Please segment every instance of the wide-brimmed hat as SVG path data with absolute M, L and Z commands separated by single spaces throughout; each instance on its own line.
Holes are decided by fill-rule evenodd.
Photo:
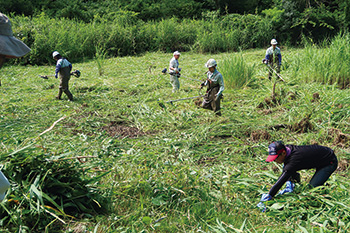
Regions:
M 0 12 L 0 55 L 5 55 L 5 57 L 10 58 L 18 58 L 23 56 L 30 52 L 30 48 L 25 44 L 24 43 L 13 36 L 12 28 L 11 23 L 8 17 Z

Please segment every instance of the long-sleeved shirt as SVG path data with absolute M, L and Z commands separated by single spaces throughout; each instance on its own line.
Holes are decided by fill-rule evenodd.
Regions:
M 177 59 L 176 60 L 174 56 L 170 61 L 169 64 L 169 72 L 174 72 L 174 71 L 173 69 L 178 69 L 179 67 L 179 63 Z M 172 69 L 170 68 L 174 68 Z
M 277 63 L 278 60 L 278 65 L 281 65 L 282 59 L 280 48 L 276 47 L 274 50 L 272 45 L 271 47 L 269 47 L 266 51 L 265 59 L 269 61 L 272 61 L 273 63 Z
M 220 86 L 219 90 L 217 94 L 217 96 L 220 96 L 224 90 L 224 82 L 222 74 L 216 69 L 215 69 L 213 73 L 209 71 L 207 73 L 207 80 L 204 85 L 206 85 L 208 84 L 208 80 L 210 80 L 214 85 L 218 84 Z
M 72 69 L 72 65 L 67 59 L 63 58 L 62 58 L 58 60 L 57 60 L 55 72 L 57 78 L 57 76 L 61 68 L 68 67 L 70 67 L 70 71 Z
M 335 161 L 336 159 L 335 155 L 332 149 L 322 146 L 316 145 L 300 146 L 290 145 L 286 145 L 287 155 L 285 160 L 282 174 L 277 181 L 270 190 L 269 193 L 272 197 L 276 195 L 279 190 L 290 177 L 294 175 L 298 171 L 304 169 L 310 169 L 314 168 L 318 169 L 328 165 Z

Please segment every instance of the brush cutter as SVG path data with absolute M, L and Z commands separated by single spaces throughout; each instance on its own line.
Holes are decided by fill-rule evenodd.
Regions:
M 276 73 L 278 72 L 269 65 L 267 65 L 268 69 L 272 71 L 284 82 L 285 82 L 285 81 L 282 76 L 278 73 Z
M 200 96 L 189 97 L 178 99 L 166 101 L 165 103 L 170 103 L 172 106 L 174 101 L 175 102 L 186 100 L 194 99 L 204 97 L 204 95 L 198 95 Z M 159 99 L 158 102 L 158 103 L 160 107 L 165 108 L 166 108 L 166 107 L 162 101 L 161 103 Z
M 201 82 L 201 83 L 203 82 L 197 79 L 190 78 L 185 76 L 183 76 L 180 74 L 179 73 L 179 77 L 182 76 L 180 77 L 184 78 L 194 81 Z M 165 67 L 162 71 L 163 74 L 166 74 L 167 73 L 171 75 L 175 75 L 174 74 L 173 72 L 168 72 L 166 68 Z
M 81 72 L 78 70 L 75 70 L 69 74 L 72 75 L 76 77 L 77 78 L 79 78 L 81 76 Z M 39 77 L 44 79 L 48 79 L 48 77 L 55 77 L 55 75 L 39 75 Z
M 266 59 L 263 59 L 263 63 L 266 64 L 270 72 L 273 71 L 271 72 L 275 73 L 284 83 L 285 81 L 281 75 L 274 69 L 273 69 Z

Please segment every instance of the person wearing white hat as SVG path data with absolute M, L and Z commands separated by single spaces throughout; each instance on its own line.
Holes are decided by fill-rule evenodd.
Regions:
M 4 63 L 6 58 L 17 58 L 21 57 L 25 55 L 31 51 L 29 47 L 19 40 L 13 36 L 12 26 L 10 21 L 8 17 L 0 12 L 0 68 L 2 67 Z M 0 87 L 1 85 L 1 80 L 0 82 Z
M 169 67 L 170 81 L 172 85 L 173 89 L 172 91 L 173 93 L 180 89 L 179 77 L 182 75 L 180 74 L 181 68 L 179 68 L 179 62 L 178 60 L 181 54 L 177 51 L 175 51 L 171 60 L 170 59 Z
M 263 59 L 263 64 L 264 62 L 267 66 L 268 65 L 278 73 L 280 72 L 280 68 L 282 60 L 281 52 L 279 47 L 277 47 L 277 43 L 278 44 L 276 39 L 272 39 L 271 42 L 271 47 L 269 47 L 266 51 L 265 59 Z M 272 76 L 272 71 L 269 69 L 268 79 L 269 77 L 270 81 Z
M 224 82 L 222 74 L 217 70 L 217 62 L 213 59 L 209 59 L 205 65 L 208 69 L 207 76 L 207 80 L 201 84 L 201 87 L 206 86 L 207 86 L 207 91 L 204 97 L 203 96 L 203 101 L 201 105 L 202 108 L 212 110 L 218 115 L 221 116 L 220 106 L 220 102 L 222 98 L 222 93 L 224 90 Z
M 60 55 L 58 51 L 54 51 L 52 55 L 55 60 L 57 61 L 56 66 L 55 72 L 55 76 L 57 79 L 59 74 L 60 80 L 59 91 L 58 95 L 55 99 L 61 100 L 62 93 L 64 92 L 67 96 L 69 100 L 69 101 L 73 101 L 73 96 L 69 90 L 69 87 L 70 73 L 72 69 L 72 64 L 65 58 Z

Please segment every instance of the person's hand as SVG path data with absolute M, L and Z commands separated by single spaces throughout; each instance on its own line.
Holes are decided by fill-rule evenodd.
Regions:
M 262 211 L 260 212 L 265 212 L 266 210 L 266 206 L 264 202 L 259 202 L 257 205 L 257 207 Z
M 55 76 L 56 80 L 58 77 L 56 73 Z
M 267 211 L 266 210 L 266 207 L 265 202 L 271 200 L 272 198 L 272 196 L 268 194 L 262 194 L 261 200 L 260 201 L 257 205 L 258 208 L 263 212 Z
M 263 202 L 268 201 L 272 199 L 272 196 L 271 195 L 267 193 L 268 194 L 262 194 L 261 200 L 259 201 Z
M 180 68 L 178 68 L 178 70 L 180 73 L 182 69 Z
M 267 65 L 268 64 L 268 60 L 267 59 L 263 59 L 262 62 Z
M 296 185 L 291 182 L 292 181 L 287 181 L 286 184 L 286 188 L 282 190 L 279 191 L 280 196 L 281 195 L 285 193 L 289 193 L 293 192 L 295 186 Z
M 216 94 L 215 95 L 215 101 L 217 101 L 219 99 L 220 95 Z

